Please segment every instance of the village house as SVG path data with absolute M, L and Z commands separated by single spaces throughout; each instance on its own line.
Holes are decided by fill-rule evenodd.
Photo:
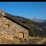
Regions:
M 11 15 L 7 14 L 4 12 L 0 10 L 0 33 L 5 34 L 11 35 L 19 38 L 22 38 L 22 40 L 27 39 L 25 40 L 29 41 L 29 31 L 30 29 L 24 25 L 17 21 L 13 18 L 12 17 Z

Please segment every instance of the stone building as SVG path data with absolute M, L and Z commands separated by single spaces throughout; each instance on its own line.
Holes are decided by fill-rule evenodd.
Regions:
M 13 18 L 12 17 L 11 15 L 4 13 L 6 12 L 1 12 L 0 10 L 0 33 L 10 35 L 20 38 L 24 39 L 22 40 L 27 39 L 25 40 L 29 41 L 29 31 L 30 29 L 24 25 L 17 21 Z

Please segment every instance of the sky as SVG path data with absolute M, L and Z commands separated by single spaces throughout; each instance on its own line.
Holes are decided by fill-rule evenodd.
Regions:
M 37 17 L 35 18 L 46 20 L 46 2 L 0 2 L 0 9 L 4 11 L 13 15 L 21 16 L 27 18 L 32 18 Z

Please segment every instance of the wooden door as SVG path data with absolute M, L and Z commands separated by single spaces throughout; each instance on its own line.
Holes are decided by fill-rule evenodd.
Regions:
M 19 33 L 19 38 L 24 38 L 24 33 L 22 32 Z

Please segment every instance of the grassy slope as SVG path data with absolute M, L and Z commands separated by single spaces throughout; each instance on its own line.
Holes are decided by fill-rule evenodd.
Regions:
M 4 35 L 0 34 L 0 44 L 25 44 L 25 42 L 19 42 L 21 41 L 17 38 L 14 38 L 9 35 Z M 29 44 L 41 44 L 45 42 L 46 42 L 46 38 L 42 37 L 29 37 Z
M 13 38 L 12 36 L 8 35 L 4 35 L 0 34 L 0 44 L 27 44 L 25 42 L 21 42 L 19 38 Z

